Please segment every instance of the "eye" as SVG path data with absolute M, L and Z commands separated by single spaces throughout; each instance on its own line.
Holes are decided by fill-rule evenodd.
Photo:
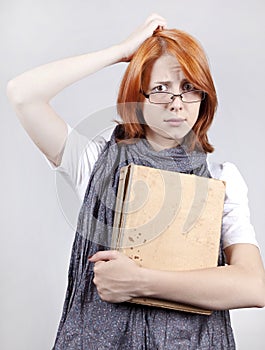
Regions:
M 186 92 L 187 91 L 191 91 L 195 89 L 194 85 L 192 83 L 188 82 L 184 82 L 182 86 L 182 90 Z
M 162 92 L 167 91 L 167 86 L 163 84 L 161 84 L 157 86 L 152 89 L 152 92 Z

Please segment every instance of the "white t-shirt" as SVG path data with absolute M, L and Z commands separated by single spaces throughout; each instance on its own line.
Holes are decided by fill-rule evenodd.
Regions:
M 222 227 L 223 249 L 233 244 L 240 243 L 249 243 L 258 246 L 255 236 L 255 231 L 250 221 L 250 217 L 247 194 L 248 190 L 245 182 L 237 168 L 234 164 L 227 162 L 219 164 L 208 162 L 209 169 L 212 177 L 226 182 L 226 191 L 223 216 Z M 89 140 L 68 125 L 68 137 L 65 146 L 60 166 L 56 167 L 46 158 L 52 169 L 60 173 L 73 188 L 81 203 L 82 203 L 90 176 L 94 165 L 107 141 L 112 131 L 110 130 L 92 140 Z

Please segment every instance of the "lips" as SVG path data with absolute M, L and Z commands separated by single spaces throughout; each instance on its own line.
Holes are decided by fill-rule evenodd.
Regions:
M 168 118 L 170 119 L 166 119 L 163 121 L 173 126 L 178 126 L 182 124 L 185 120 L 186 119 L 180 118 Z

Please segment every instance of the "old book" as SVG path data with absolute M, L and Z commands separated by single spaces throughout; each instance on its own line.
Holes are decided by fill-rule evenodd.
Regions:
M 117 197 L 112 242 L 112 248 L 122 251 L 140 265 L 147 268 L 170 271 L 180 271 L 213 267 L 217 266 L 219 250 L 222 217 L 225 192 L 225 182 L 216 179 L 203 177 L 130 164 L 121 169 Z M 148 298 L 133 298 L 130 302 L 184 311 L 206 314 L 211 314 L 211 311 L 192 306 L 164 300 Z

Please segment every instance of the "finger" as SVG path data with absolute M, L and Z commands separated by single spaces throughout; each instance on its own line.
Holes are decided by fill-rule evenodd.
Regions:
M 106 261 L 99 260 L 101 261 L 96 261 L 94 265 L 94 271 L 96 271 L 99 266 L 106 263 Z
M 165 18 L 162 17 L 157 14 L 153 14 L 149 16 L 148 16 L 142 26 L 143 27 L 147 28 L 149 27 L 150 29 L 150 26 L 153 27 L 155 26 L 156 27 L 160 25 L 162 26 L 166 25 L 166 21 Z
M 106 251 L 100 251 L 96 253 L 91 257 L 88 260 L 91 262 L 105 261 L 114 260 L 118 258 L 119 253 L 117 251 L 113 250 L 110 250 Z
M 152 31 L 150 33 L 151 35 L 157 31 L 161 30 L 166 29 L 167 25 L 166 26 L 166 22 L 163 22 L 155 20 L 156 21 L 152 21 L 148 26 L 148 31 Z
M 161 21 L 166 22 L 165 18 L 161 16 L 156 13 L 154 13 L 149 16 L 147 18 L 145 22 L 146 23 L 148 23 L 154 20 L 157 20 Z
M 149 16 L 145 22 L 146 25 L 150 25 L 150 24 L 154 26 L 159 27 L 165 28 L 167 26 L 167 22 L 166 19 L 161 16 L 160 16 L 156 14 L 151 14 L 153 15 Z

